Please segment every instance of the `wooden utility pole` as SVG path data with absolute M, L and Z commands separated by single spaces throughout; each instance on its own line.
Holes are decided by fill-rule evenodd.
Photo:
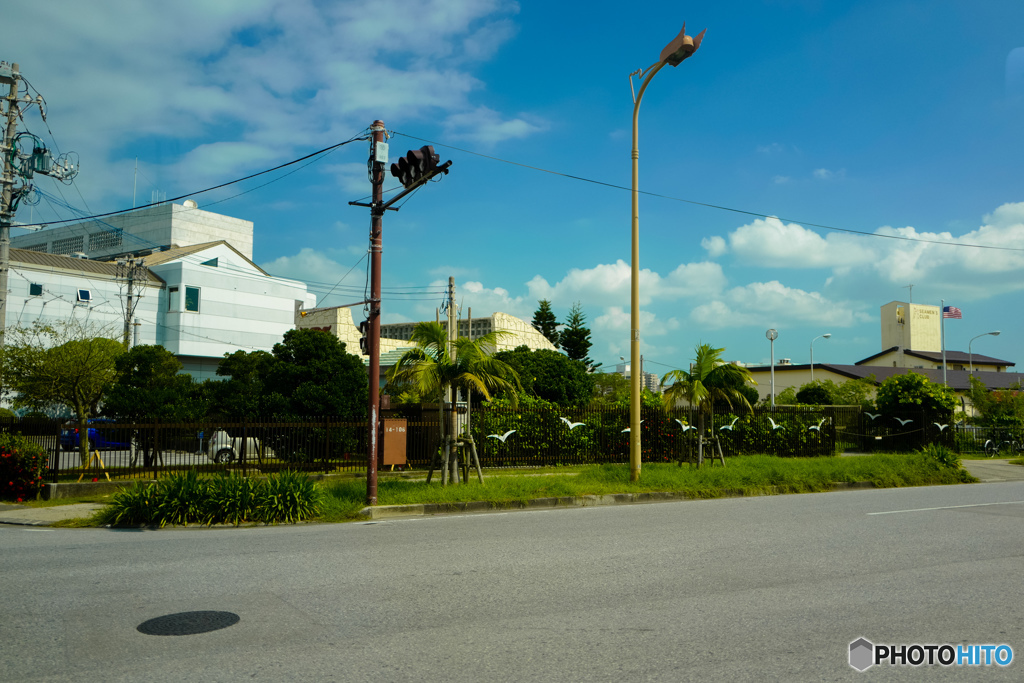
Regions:
M 2 181 L 2 193 L 0 193 L 0 350 L 4 349 L 6 326 L 6 313 L 8 298 L 10 260 L 10 229 L 15 213 L 13 208 L 14 190 L 14 161 L 12 153 L 17 127 L 19 108 L 17 102 L 20 76 L 18 63 L 10 65 L 10 77 L 0 73 L 0 84 L 9 82 L 9 93 L 6 98 L 6 124 L 3 137 L 3 145 L 0 151 L 3 156 Z
M 368 302 L 368 330 L 367 335 L 369 362 L 367 483 L 367 505 L 377 504 L 377 466 L 380 443 L 379 389 L 380 383 L 380 343 L 382 220 L 384 211 L 383 198 L 383 188 L 387 155 L 385 150 L 382 163 L 378 154 L 378 147 L 385 144 L 385 129 L 383 121 L 377 120 L 371 125 L 372 141 L 370 161 L 372 189 L 370 242 L 370 294 Z

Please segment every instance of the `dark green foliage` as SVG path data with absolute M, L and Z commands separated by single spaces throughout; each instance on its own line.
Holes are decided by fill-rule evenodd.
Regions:
M 894 375 L 882 382 L 877 391 L 877 406 L 880 411 L 890 414 L 898 414 L 908 410 L 924 411 L 926 421 L 949 423 L 957 403 L 955 392 L 943 384 L 933 383 L 924 375 L 912 372 L 902 375 Z
M 285 471 L 269 477 L 263 489 L 261 504 L 256 511 L 258 520 L 269 524 L 281 522 L 292 523 L 315 517 L 320 512 L 322 497 L 318 486 L 303 474 L 289 471 Z
M 590 329 L 585 326 L 586 320 L 580 302 L 575 302 L 572 307 L 564 328 L 559 335 L 559 341 L 562 349 L 570 359 L 582 361 L 587 368 L 592 370 L 600 365 L 593 362 L 587 355 L 592 345 Z
M 1015 389 L 989 391 L 983 382 L 972 376 L 970 394 L 971 402 L 978 414 L 971 420 L 976 424 L 987 429 L 987 435 L 994 440 L 1000 441 L 1009 440 L 1024 441 L 1024 393 L 1019 386 Z
M 222 417 L 260 419 L 270 418 L 297 419 L 315 414 L 364 420 L 366 414 L 368 390 L 367 374 L 359 357 L 346 353 L 344 344 L 331 334 L 318 330 L 305 329 L 287 331 L 282 342 L 274 346 L 272 355 L 261 351 L 250 353 L 240 351 L 226 355 L 217 372 L 230 379 L 214 388 Z
M 797 403 L 808 405 L 832 405 L 833 397 L 832 392 L 820 381 L 804 384 L 796 394 Z
M 965 470 L 961 466 L 961 462 L 959 456 L 952 450 L 944 446 L 932 443 L 925 446 L 921 451 L 922 455 L 941 470 L 954 472 L 961 482 L 968 483 L 976 480 Z
M 182 365 L 172 353 L 162 346 L 142 345 L 134 347 L 117 358 L 115 364 L 118 374 L 117 380 L 108 388 L 103 406 L 103 414 L 124 421 L 139 421 L 157 419 L 168 421 L 192 421 L 201 419 L 206 414 L 206 406 L 200 397 L 192 377 L 181 373 Z
M 546 300 L 540 300 L 538 308 L 534 315 L 531 325 L 539 331 L 554 345 L 556 349 L 560 347 L 560 335 L 557 329 L 558 325 L 557 319 L 551 309 L 550 301 Z
M 525 345 L 512 350 L 495 353 L 493 358 L 504 362 L 518 373 L 524 392 L 529 395 L 564 406 L 582 406 L 588 403 L 593 393 L 594 379 L 582 362 L 572 360 L 560 353 L 549 350 L 540 350 L 532 351 Z
M 37 444 L 20 435 L 0 432 L 0 500 L 8 500 L 20 502 L 37 498 L 44 484 L 43 473 L 47 469 L 47 452 Z
M 199 478 L 195 470 L 172 475 L 159 483 L 137 484 L 114 495 L 113 502 L 99 514 L 101 523 L 113 525 L 173 525 L 260 522 L 270 524 L 282 522 L 292 523 L 312 518 L 319 514 L 322 498 L 319 487 L 304 474 L 290 471 L 273 474 L 265 481 L 245 479 L 234 474 L 213 479 Z
M 257 518 L 257 510 L 263 495 L 263 483 L 259 480 L 243 477 L 234 471 L 226 475 L 209 480 L 207 484 L 206 507 L 203 517 L 211 523 L 215 518 L 221 523 L 237 525 Z
M 185 525 L 191 522 L 203 522 L 204 513 L 208 507 L 206 504 L 207 488 L 206 482 L 199 479 L 195 469 L 180 473 L 173 473 L 159 483 L 157 511 L 157 519 L 161 527 L 169 523 L 173 525 Z

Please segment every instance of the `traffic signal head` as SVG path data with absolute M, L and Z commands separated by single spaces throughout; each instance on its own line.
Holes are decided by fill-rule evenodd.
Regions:
M 363 355 L 369 355 L 368 337 L 370 324 L 368 320 L 364 320 L 359 325 L 359 329 L 361 336 L 359 343 L 360 349 Z
M 439 156 L 429 144 L 417 150 L 411 150 L 390 167 L 391 173 L 404 187 L 409 188 L 429 174 L 436 168 L 439 161 Z

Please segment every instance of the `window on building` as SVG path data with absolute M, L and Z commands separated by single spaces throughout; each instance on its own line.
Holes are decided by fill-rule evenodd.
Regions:
M 83 303 L 87 303 L 91 301 L 91 294 L 90 290 L 86 289 L 78 289 L 77 292 L 77 301 Z
M 178 287 L 168 287 L 168 311 L 180 311 L 180 296 Z
M 185 291 L 185 310 L 191 312 L 199 312 L 200 306 L 200 289 L 197 287 L 192 287 L 186 286 Z
M 214 267 L 218 267 L 219 257 L 214 258 L 209 260 L 201 263 L 201 265 L 209 266 Z
M 41 296 L 43 292 L 43 288 L 42 284 L 30 283 L 30 296 Z

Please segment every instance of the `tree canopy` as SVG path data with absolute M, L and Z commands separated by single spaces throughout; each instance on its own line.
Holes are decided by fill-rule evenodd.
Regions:
M 135 421 L 150 419 L 185 421 L 195 421 L 205 417 L 207 404 L 199 395 L 199 387 L 190 375 L 180 373 L 183 365 L 172 353 L 163 347 L 152 345 L 141 345 L 132 348 L 115 359 L 118 377 L 108 388 L 103 404 L 103 414 L 119 419 Z
M 590 329 L 585 326 L 586 318 L 580 303 L 576 302 L 572 307 L 564 328 L 560 333 L 559 339 L 562 349 L 571 360 L 581 361 L 589 370 L 600 366 L 587 356 L 592 345 Z
M 118 372 L 115 361 L 125 350 L 120 342 L 101 336 L 84 336 L 87 332 L 76 326 L 55 327 L 38 324 L 27 330 L 17 330 L 8 339 L 3 355 L 4 385 L 15 392 L 14 406 L 46 410 L 55 406 L 69 409 L 76 417 L 81 429 L 86 429 L 89 418 L 95 415 L 109 385 L 116 380 Z M 80 454 L 83 464 L 88 461 L 88 438 L 80 439 Z
M 931 382 L 924 374 L 909 372 L 901 375 L 893 375 L 882 382 L 877 391 L 876 402 L 879 410 L 888 413 L 898 413 L 908 410 L 922 410 L 929 416 L 925 419 L 949 420 L 958 402 L 954 391 L 945 385 Z
M 358 419 L 365 417 L 368 397 L 368 378 L 361 359 L 345 351 L 345 344 L 328 332 L 308 329 L 286 331 L 282 342 L 274 345 L 272 353 L 257 351 L 249 353 L 241 351 L 226 355 L 216 372 L 230 379 L 215 389 L 219 412 L 227 416 L 258 419 L 267 417 L 294 418 L 325 415 Z
M 560 337 L 557 320 L 551 309 L 551 305 L 549 300 L 544 299 L 538 302 L 539 306 L 534 315 L 531 325 L 539 331 L 554 345 L 556 349 L 560 347 Z
M 527 346 L 523 345 L 511 351 L 502 351 L 494 354 L 494 358 L 504 362 L 518 374 L 524 393 L 563 406 L 584 406 L 590 401 L 593 394 L 594 378 L 581 361 L 573 360 L 561 353 L 545 349 L 531 351 Z

